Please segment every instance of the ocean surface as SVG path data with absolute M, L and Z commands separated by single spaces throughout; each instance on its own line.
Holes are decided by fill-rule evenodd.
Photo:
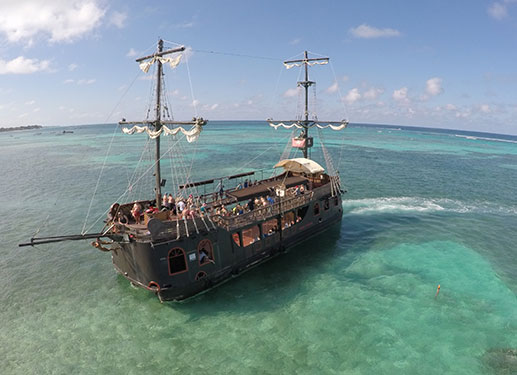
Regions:
M 130 184 L 150 163 L 142 153 L 148 144 L 146 135 L 123 135 L 113 124 L 0 133 L 0 374 L 448 374 L 517 374 L 517 137 L 436 129 L 352 125 L 343 132 L 324 131 L 325 144 L 348 192 L 344 195 L 342 224 L 282 255 L 206 293 L 182 303 L 163 303 L 146 290 L 134 288 L 113 270 L 109 253 L 98 252 L 86 240 L 20 248 L 16 244 L 27 241 L 38 231 L 40 237 L 100 230 L 105 211 L 131 185 L 129 199 L 152 194 L 152 175 Z M 273 129 L 261 122 L 211 122 L 206 126 L 197 144 L 164 140 L 162 150 L 173 148 L 172 157 L 163 157 L 164 178 L 169 179 L 163 191 L 172 189 L 177 158 L 183 159 L 183 171 L 197 181 L 261 168 L 256 177 L 269 176 L 283 151 L 291 131 Z M 311 157 L 325 166 L 321 149 L 315 148 Z

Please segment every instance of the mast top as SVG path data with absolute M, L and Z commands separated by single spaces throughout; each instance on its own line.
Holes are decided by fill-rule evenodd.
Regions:
M 164 51 L 162 51 L 163 47 L 163 41 L 161 38 L 158 42 L 158 51 L 151 55 L 146 56 L 138 58 L 134 61 L 139 62 L 141 62 L 145 60 L 150 59 L 157 57 L 159 57 L 173 53 L 185 51 L 185 46 L 182 46 Z
M 313 65 L 315 64 L 310 64 L 310 62 L 315 61 L 325 61 L 321 64 L 325 64 L 328 63 L 329 59 L 328 57 L 316 58 L 308 58 L 308 51 L 304 51 L 304 59 L 284 61 L 284 64 L 301 63 L 308 65 Z

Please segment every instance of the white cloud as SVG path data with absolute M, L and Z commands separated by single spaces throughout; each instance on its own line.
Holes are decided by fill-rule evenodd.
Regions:
M 435 96 L 443 92 L 442 83 L 442 79 L 437 77 L 435 77 L 426 81 L 426 93 L 432 96 Z
M 375 99 L 379 96 L 384 92 L 384 90 L 380 88 L 371 88 L 362 94 L 364 99 L 373 100 Z
M 42 109 L 39 107 L 35 108 L 34 107 L 33 112 L 38 112 Z
M 77 81 L 77 84 L 80 85 L 88 85 L 92 84 L 96 82 L 96 79 L 81 79 Z
M 298 95 L 300 89 L 298 88 L 291 88 L 287 90 L 286 90 L 283 95 L 285 97 L 294 97 Z
M 68 65 L 68 70 L 70 71 L 74 71 L 78 66 L 77 64 L 73 63 L 72 63 Z
M 394 90 L 393 95 L 392 94 L 393 99 L 401 103 L 407 103 L 409 102 L 408 95 L 408 89 L 407 87 L 403 87 L 397 90 Z
M 344 99 L 346 102 L 350 103 L 350 104 L 355 102 L 361 98 L 361 95 L 358 89 L 356 88 L 352 88 L 347 94 Z
M 65 84 L 69 84 L 74 83 L 74 80 L 72 79 L 66 79 L 66 80 L 62 82 Z
M 48 60 L 29 59 L 22 56 L 20 56 L 12 60 L 8 61 L 0 59 L 0 74 L 29 74 L 41 71 L 48 71 L 49 69 L 50 61 Z
M 505 18 L 508 14 L 506 5 L 502 3 L 496 2 L 489 6 L 487 10 L 489 15 L 495 19 L 497 20 L 501 20 Z
M 480 104 L 480 111 L 484 113 L 488 113 L 492 112 L 492 109 L 490 105 L 486 104 L 482 104 L 481 106 Z
M 110 24 L 116 26 L 116 27 L 121 29 L 122 28 L 125 26 L 125 22 L 127 18 L 127 14 L 126 13 L 114 11 L 111 15 L 110 18 Z
M 370 26 L 366 24 L 359 25 L 355 28 L 351 28 L 349 31 L 354 37 L 359 38 L 363 38 L 370 39 L 374 38 L 391 37 L 396 37 L 401 36 L 401 33 L 397 30 L 389 28 L 380 29 L 375 27 Z
M 445 109 L 450 110 L 448 111 L 453 111 L 457 110 L 457 107 L 455 105 L 451 104 L 446 104 Z
M 136 50 L 132 48 L 130 48 L 130 49 L 126 55 L 128 57 L 134 57 L 138 54 Z
M 328 93 L 336 93 L 338 91 L 339 87 L 337 82 L 336 82 L 333 84 L 325 90 Z
M 51 42 L 70 42 L 84 35 L 99 26 L 105 12 L 99 4 L 100 0 L 18 0 L 14 1 L 0 1 L 0 33 L 4 33 L 8 41 L 13 42 L 26 41 L 30 46 L 33 42 L 32 37 L 43 35 Z
M 194 106 L 194 107 L 198 105 L 199 105 L 200 101 L 199 103 L 199 100 L 195 99 L 192 101 L 192 106 Z
M 298 45 L 301 41 L 301 39 L 300 38 L 296 38 L 292 40 L 288 43 L 291 45 Z
M 195 25 L 195 23 L 192 19 L 192 21 L 180 23 L 181 24 L 176 24 L 175 27 L 180 29 L 191 28 Z
M 208 108 L 211 110 L 216 110 L 214 109 L 218 108 L 219 104 L 216 103 L 212 105 Z
M 36 103 L 35 100 L 32 100 L 25 102 L 25 105 L 34 105 Z

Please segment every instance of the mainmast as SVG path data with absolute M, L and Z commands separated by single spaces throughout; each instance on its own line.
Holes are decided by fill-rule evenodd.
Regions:
M 161 113 L 161 84 L 163 71 L 161 59 L 156 59 L 157 67 L 156 101 L 155 114 L 155 121 L 153 122 L 154 130 L 158 131 L 162 128 Z M 161 157 L 160 150 L 160 134 L 155 139 L 155 185 L 156 207 L 161 210 L 161 176 L 160 161 Z M 185 50 L 185 47 L 183 46 L 165 51 L 163 51 L 163 40 L 158 40 L 158 48 L 155 54 L 136 59 L 137 62 L 141 62 L 148 59 L 152 59 L 177 52 L 181 52 Z
M 305 101 L 304 116 L 304 120 L 299 123 L 303 126 L 302 138 L 304 139 L 304 145 L 302 148 L 304 158 L 308 158 L 308 148 L 312 147 L 313 143 L 312 137 L 308 137 L 309 129 L 314 121 L 309 121 L 309 113 L 308 90 L 315 82 L 309 80 L 308 70 L 308 66 L 311 65 L 310 62 L 319 62 L 328 63 L 329 59 L 328 57 L 318 58 L 308 58 L 308 52 L 304 50 L 304 58 L 300 60 L 294 60 L 284 61 L 285 65 L 301 63 L 304 65 L 305 73 L 305 80 L 297 82 L 298 86 L 303 86 L 305 90 Z

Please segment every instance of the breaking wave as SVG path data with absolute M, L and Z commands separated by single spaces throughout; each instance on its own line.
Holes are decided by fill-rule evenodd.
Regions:
M 371 198 L 352 200 L 343 200 L 343 209 L 346 214 L 367 214 L 390 213 L 418 212 L 425 213 L 445 212 L 466 213 L 478 213 L 508 215 L 517 215 L 517 206 L 503 206 L 490 202 L 483 202 L 467 203 L 457 200 L 441 198 L 403 197 L 381 197 L 379 198 Z
M 498 138 L 493 138 L 485 137 L 473 136 L 461 135 L 457 134 L 454 136 L 471 140 L 481 140 L 498 142 L 513 143 L 517 143 L 517 141 L 515 140 L 506 139 Z

